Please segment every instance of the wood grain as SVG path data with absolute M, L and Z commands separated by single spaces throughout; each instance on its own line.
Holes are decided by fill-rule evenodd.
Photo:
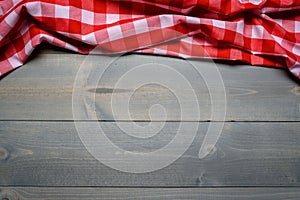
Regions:
M 21 187 L 9 187 L 0 189 L 0 194 L 3 198 L 7 198 L 10 200 L 38 200 L 42 199 L 53 200 L 59 199 L 64 200 L 77 200 L 116 199 L 155 199 L 159 200 L 194 199 L 229 200 L 280 200 L 284 199 L 293 200 L 298 200 L 300 195 L 300 188 L 203 188 L 130 188 L 82 188 L 78 187 L 56 188 Z
M 83 145 L 75 127 L 72 109 L 72 95 L 75 77 L 80 67 L 89 69 L 86 61 L 95 65 L 96 72 L 107 68 L 104 62 L 108 56 L 86 56 L 75 54 L 56 48 L 45 46 L 37 50 L 25 65 L 0 80 L 0 200 L 33 199 L 171 199 L 190 199 L 277 200 L 281 199 L 298 200 L 300 194 L 300 87 L 283 70 L 255 67 L 239 64 L 227 64 L 215 63 L 221 74 L 225 85 L 227 105 L 226 118 L 218 121 L 226 120 L 223 131 L 215 147 L 206 151 L 210 152 L 206 158 L 199 159 L 198 154 L 211 120 L 211 104 L 210 95 L 217 95 L 217 102 L 223 102 L 216 84 L 208 90 L 205 81 L 215 82 L 214 63 L 203 60 L 196 61 L 195 66 L 181 59 L 141 55 L 127 55 L 114 62 L 105 72 L 98 85 L 91 82 L 100 75 L 93 72 L 87 79 L 87 87 L 74 90 L 83 94 L 95 94 L 95 106 L 91 103 L 91 99 L 85 98 L 85 104 L 77 106 L 84 111 L 94 107 L 97 116 L 91 120 L 98 120 L 107 137 L 122 149 L 135 152 L 150 152 L 163 147 L 174 138 L 180 123 L 190 124 L 186 134 L 192 133 L 192 127 L 200 121 L 198 133 L 187 151 L 175 162 L 164 168 L 150 173 L 134 174 L 122 172 L 111 168 L 96 160 Z M 123 112 L 113 115 L 111 101 L 113 95 L 118 99 L 123 99 L 133 91 L 127 87 L 115 87 L 116 82 L 125 74 L 136 67 L 145 64 L 149 66 L 167 65 L 181 74 L 192 85 L 192 90 L 185 87 L 176 79 L 169 76 L 164 76 L 172 81 L 172 89 L 154 84 L 147 84 L 134 91 L 129 104 L 130 118 Z M 155 125 L 164 120 L 168 120 L 161 132 L 153 137 L 147 139 L 135 138 L 131 136 L 146 136 L 132 128 L 130 120 L 136 120 L 138 125 L 146 126 L 151 119 Z M 167 113 L 167 119 L 162 114 L 149 115 L 150 107 L 157 104 L 162 105 Z M 156 159 L 162 161 L 170 157 L 177 157 L 175 148 L 167 154 L 160 154 Z M 110 159 L 104 161 L 120 165 L 128 164 L 122 159 Z M 199 104 L 201 115 L 197 117 L 193 116 L 195 102 Z M 186 106 L 189 114 L 181 119 L 180 106 Z M 209 69 L 206 78 L 202 77 L 196 72 L 204 68 Z M 180 104 L 173 93 L 182 94 L 186 97 Z M 196 94 L 198 99 L 191 99 L 187 96 L 193 90 Z M 129 130 L 126 134 L 120 130 L 120 124 Z M 143 163 L 150 166 L 154 164 L 144 158 Z M 97 123 L 93 121 L 80 121 L 89 125 Z M 107 144 L 99 142 L 106 149 Z M 211 122 L 216 125 L 221 122 Z M 187 141 L 182 140 L 182 145 Z
M 200 123 L 198 134 L 190 147 L 179 159 L 169 166 L 154 172 L 142 174 L 134 174 L 121 172 L 103 165 L 89 154 L 81 142 L 72 122 L 0 122 L 0 186 L 132 186 L 179 187 L 190 186 L 194 187 L 213 186 L 300 186 L 300 122 L 287 123 L 241 122 L 226 123 L 222 134 L 215 148 L 211 150 L 209 155 L 203 159 L 198 159 L 198 153 L 209 123 L 205 122 Z M 178 126 L 178 122 L 168 122 L 159 134 L 150 139 L 135 139 L 121 132 L 116 123 L 106 122 L 101 122 L 101 126 L 109 139 L 115 144 L 128 151 L 147 152 L 163 147 L 174 137 Z M 159 155 L 157 159 L 164 159 L 170 156 L 177 156 L 171 154 Z M 118 165 L 124 164 L 124 160 L 110 160 Z M 123 122 L 125 126 L 132 127 L 128 122 Z M 108 144 L 99 142 L 100 146 Z M 147 158 L 142 162 L 148 162 Z M 140 133 L 130 132 L 137 135 Z
M 160 104 L 165 108 L 168 115 L 166 120 L 200 121 L 215 120 L 211 116 L 211 105 L 210 94 L 219 91 L 213 89 L 209 92 L 205 84 L 205 79 L 198 75 L 191 65 L 185 61 L 180 59 L 140 55 L 128 55 L 115 62 L 103 75 L 98 85 L 89 85 L 90 87 L 83 88 L 84 92 L 95 94 L 97 119 L 104 120 L 149 120 L 149 108 L 155 104 Z M 72 95 L 75 76 L 80 66 L 86 57 L 82 55 L 72 54 L 37 54 L 35 58 L 19 69 L 8 75 L 0 81 L 0 120 L 72 120 Z M 239 121 L 300 121 L 300 94 L 299 86 L 288 77 L 283 70 L 237 65 L 232 66 L 224 64 L 216 64 L 221 73 L 224 81 L 227 98 L 227 104 L 226 120 Z M 129 104 L 130 117 L 124 112 L 113 115 L 111 107 L 112 93 L 116 99 L 122 99 L 132 92 L 127 88 L 114 88 L 117 81 L 130 70 L 143 63 L 162 64 L 170 66 L 184 76 L 190 83 L 198 99 L 185 99 L 179 103 L 175 96 L 168 88 L 153 84 L 148 84 L 134 91 Z M 191 91 L 180 84 L 176 84 L 177 80 L 170 80 L 174 82 L 173 88 L 176 93 L 187 94 Z M 87 59 L 94 59 L 98 70 L 106 67 L 100 64 L 105 57 L 97 56 L 91 56 Z M 195 110 L 194 106 L 189 106 L 196 101 L 200 106 L 200 118 L 195 118 L 192 114 Z M 186 106 L 189 115 L 182 119 L 180 115 L 180 106 Z M 198 68 L 202 66 L 214 67 L 212 63 L 200 60 Z M 151 120 L 161 120 L 165 118 L 163 114 L 154 115 Z M 214 73 L 204 78 L 214 80 Z M 225 99 L 217 96 L 217 102 Z

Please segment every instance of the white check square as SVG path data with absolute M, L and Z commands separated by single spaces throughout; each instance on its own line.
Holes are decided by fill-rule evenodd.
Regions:
M 41 7 L 41 3 L 39 2 L 31 2 L 26 4 L 27 6 L 27 10 L 32 16 L 36 16 L 41 17 L 42 15 Z
M 241 21 L 237 23 L 236 32 L 242 34 L 244 34 L 244 21 Z
M 115 22 L 119 21 L 119 14 L 107 14 L 106 17 L 106 22 L 107 24 L 111 24 Z
M 123 37 L 121 27 L 120 25 L 116 25 L 116 26 L 111 27 L 107 29 L 108 34 L 111 41 L 114 40 L 115 40 L 119 39 Z
M 62 18 L 69 19 L 69 6 L 65 6 L 55 5 L 55 17 L 58 18 Z
M 17 13 L 14 11 L 12 11 L 6 18 L 5 16 L 5 20 L 8 25 L 12 27 L 15 25 L 19 17 Z
M 174 26 L 173 17 L 172 15 L 161 15 L 160 17 L 159 15 L 161 26 L 161 28 L 164 28 Z
M 146 19 L 140 19 L 142 20 L 135 21 L 133 22 L 135 29 L 135 31 L 137 34 L 147 32 L 149 31 L 148 24 Z
M 300 33 L 300 22 L 296 21 L 295 22 L 295 31 L 296 33 Z
M 212 20 L 212 23 L 214 27 L 216 27 L 220 28 L 225 29 L 226 25 L 225 26 L 225 21 L 216 20 Z
M 82 22 L 88 24 L 93 25 L 94 23 L 94 13 L 86 10 L 82 10 Z
M 258 25 L 259 26 L 253 26 L 252 31 L 252 38 L 263 39 L 264 28 L 262 26 Z
M 32 53 L 33 48 L 30 40 L 25 46 L 25 53 L 26 55 L 30 55 L 31 51 Z

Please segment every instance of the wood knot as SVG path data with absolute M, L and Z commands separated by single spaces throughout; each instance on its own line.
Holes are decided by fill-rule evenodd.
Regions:
M 294 87 L 291 91 L 293 93 L 298 96 L 300 95 L 300 87 L 298 86 Z
M 0 191 L 0 200 L 15 200 L 20 199 L 18 194 L 13 190 L 8 189 L 4 189 Z
M 7 150 L 1 147 L 0 148 L 0 160 L 6 160 L 9 154 Z
M 207 178 L 205 173 L 204 172 L 202 173 L 201 174 L 198 178 L 197 177 L 196 184 L 200 186 L 205 184 L 207 182 Z

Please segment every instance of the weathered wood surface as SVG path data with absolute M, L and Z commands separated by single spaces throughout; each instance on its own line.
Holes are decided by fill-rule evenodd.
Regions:
M 65 188 L 47 188 L 25 187 L 9 187 L 7 188 L 0 189 L 0 195 L 4 198 L 9 198 L 9 200 L 38 200 L 42 199 L 53 200 L 73 200 L 108 199 L 143 199 L 172 200 L 193 199 L 197 200 L 202 199 L 225 200 L 279 200 L 298 200 L 300 195 L 300 188 L 94 188 L 75 188 L 69 187 Z
M 198 159 L 198 154 L 208 123 L 204 122 L 200 123 L 198 134 L 189 149 L 179 159 L 169 166 L 154 172 L 143 174 L 133 174 L 121 172 L 105 166 L 91 156 L 82 144 L 76 131 L 75 125 L 71 122 L 0 122 L 0 186 L 134 186 L 169 187 L 174 186 L 178 187 L 189 186 L 195 187 L 210 186 L 300 186 L 300 122 L 287 123 L 243 122 L 227 122 L 218 143 L 208 156 L 203 159 Z M 152 151 L 165 145 L 175 136 L 178 125 L 176 122 L 168 122 L 160 134 L 151 139 L 135 139 L 121 132 L 115 122 L 101 122 L 101 126 L 112 142 L 122 148 L 130 151 L 145 152 Z M 159 155 L 159 159 L 164 159 L 168 156 L 177 156 L 175 155 Z M 122 159 L 111 161 L 122 164 Z M 123 122 L 125 126 L 130 126 L 127 122 Z M 108 144 L 99 142 L 99 146 Z M 188 124 L 197 122 L 184 122 Z M 143 162 L 147 162 L 146 158 Z
M 125 173 L 112 169 L 96 160 L 85 148 L 76 130 L 72 113 L 72 95 L 75 76 L 87 56 L 74 54 L 60 49 L 47 46 L 40 49 L 27 64 L 0 80 L 0 200 L 31 199 L 175 199 L 255 200 L 300 199 L 300 87 L 282 70 L 239 65 L 216 64 L 224 81 L 227 99 L 227 110 L 225 120 L 234 122 L 226 122 L 222 134 L 215 147 L 209 150 L 209 155 L 203 159 L 199 159 L 198 154 L 211 118 L 211 103 L 209 93 L 218 91 L 208 91 L 204 81 L 190 64 L 180 59 L 141 55 L 128 55 L 114 63 L 105 73 L 98 85 L 91 84 L 82 90 L 74 90 L 79 92 L 95 93 L 97 119 L 108 137 L 112 142 L 125 150 L 139 152 L 148 152 L 162 147 L 173 139 L 180 122 L 194 124 L 201 120 L 198 133 L 189 149 L 171 165 L 155 172 L 140 174 Z M 196 118 L 192 114 L 180 119 L 179 107 L 175 97 L 169 89 L 154 84 L 145 86 L 136 90 L 130 101 L 130 118 L 124 112 L 114 116 L 111 109 L 111 99 L 112 95 L 121 100 L 132 91 L 126 87 L 114 88 L 117 80 L 127 72 L 135 67 L 146 63 L 169 65 L 183 75 L 189 81 L 197 95 L 198 99 L 184 99 L 183 104 L 188 105 L 194 101 L 198 102 L 201 110 L 200 117 Z M 137 139 L 122 133 L 118 125 L 119 123 L 131 130 L 132 126 L 130 119 L 135 120 L 142 126 L 147 125 L 149 119 L 149 107 L 160 103 L 167 111 L 167 122 L 161 133 L 150 139 Z M 101 62 L 102 56 L 88 57 L 93 61 L 100 70 L 107 67 Z M 174 79 L 174 91 L 186 94 L 190 92 Z M 205 61 L 200 61 L 196 69 L 215 65 Z M 164 116 L 156 115 L 150 119 L 160 123 Z M 133 129 L 128 134 L 142 137 L 141 133 Z M 158 159 L 174 156 L 172 153 L 167 155 L 161 154 Z M 124 165 L 123 159 L 110 161 Z M 215 80 L 214 73 L 205 78 Z M 190 113 L 194 112 L 194 106 L 188 107 Z M 92 105 L 88 101 L 83 110 Z M 107 144 L 98 142 L 106 148 Z M 143 160 L 150 165 L 151 161 Z M 218 101 L 224 101 L 220 97 Z
M 72 54 L 41 54 L 37 55 L 24 66 L 5 77 L 0 82 L 0 120 L 72 120 L 72 95 L 74 79 L 80 65 L 86 57 L 82 55 Z M 284 70 L 237 65 L 231 66 L 224 64 L 216 64 L 221 73 L 224 81 L 227 94 L 227 107 L 226 120 L 231 121 L 300 121 L 300 86 L 285 74 Z M 113 116 L 111 108 L 111 99 L 115 83 L 127 71 L 142 63 L 155 63 L 168 64 L 186 77 L 193 87 L 195 92 L 198 96 L 197 100 L 185 99 L 183 104 L 188 105 L 193 101 L 198 101 L 201 112 L 200 118 L 195 118 L 191 115 L 183 119 L 180 118 L 179 107 L 175 96 L 166 88 L 156 85 L 147 85 L 135 91 L 130 102 L 130 112 L 132 120 L 149 120 L 149 108 L 154 104 L 158 103 L 166 107 L 168 116 L 167 120 L 173 120 L 202 121 L 211 120 L 211 103 L 208 90 L 202 79 L 194 73 L 193 69 L 186 61 L 174 58 L 154 57 L 143 55 L 129 55 L 115 63 L 104 75 L 99 85 L 92 86 L 85 91 L 96 92 L 96 111 L 100 120 L 128 120 L 129 118 L 123 113 Z M 130 92 L 127 88 L 117 88 L 114 92 L 115 97 L 121 99 Z M 178 85 L 174 84 L 175 92 L 190 92 Z M 100 64 L 96 67 L 105 68 L 101 63 L 101 56 L 96 56 Z M 158 115 L 151 120 L 160 120 L 165 117 Z M 199 61 L 200 65 L 214 65 L 207 62 Z M 194 107 L 190 106 L 189 113 L 194 112 Z M 205 78 L 213 79 L 216 77 L 212 76 Z

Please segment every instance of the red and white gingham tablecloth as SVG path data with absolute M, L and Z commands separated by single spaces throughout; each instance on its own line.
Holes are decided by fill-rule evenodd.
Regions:
M 35 48 L 42 42 L 47 42 L 79 53 L 88 54 L 96 45 L 101 48 L 99 53 L 106 54 L 125 52 L 130 51 L 188 58 L 203 57 L 210 57 L 216 59 L 241 60 L 253 65 L 271 66 L 281 68 L 286 68 L 300 80 L 300 0 L 168 0 L 88 0 L 84 1 L 74 0 L 0 0 L 0 76 L 22 65 Z

